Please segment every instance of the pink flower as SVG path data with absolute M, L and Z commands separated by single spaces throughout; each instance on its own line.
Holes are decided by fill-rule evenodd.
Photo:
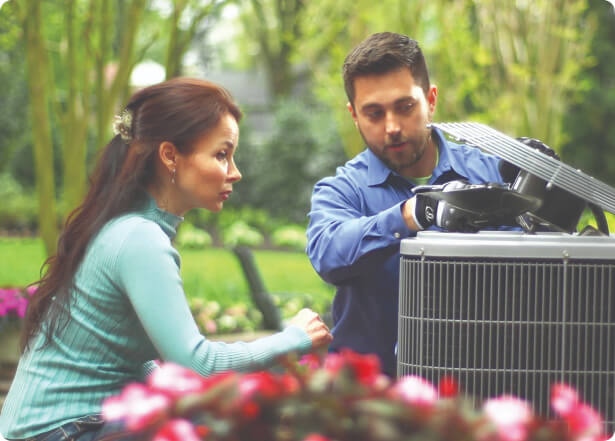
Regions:
M 313 353 L 309 353 L 301 357 L 301 358 L 298 363 L 301 365 L 305 365 L 306 366 L 310 369 L 318 369 L 321 365 L 321 360 L 317 355 Z
M 205 331 L 209 334 L 215 334 L 217 331 L 217 325 L 215 321 L 211 319 L 206 319 L 204 327 L 205 327 Z
M 283 387 L 270 372 L 266 371 L 244 374 L 239 380 L 239 393 L 242 400 L 247 400 L 253 398 L 256 394 L 264 398 L 275 398 L 283 395 Z
M 26 293 L 30 296 L 34 295 L 35 293 L 38 289 L 38 285 L 31 285 L 26 288 Z
M 567 385 L 563 384 L 556 384 L 552 386 L 551 397 L 551 406 L 558 415 L 564 419 L 567 424 L 571 434 L 576 440 L 591 441 L 600 440 L 605 438 L 602 433 L 603 427 L 603 423 L 601 415 L 588 405 L 580 401 L 578 394 L 574 389 Z
M 410 404 L 422 407 L 431 407 L 436 402 L 437 396 L 437 392 L 434 386 L 426 380 L 418 376 L 409 375 L 400 378 L 395 384 L 392 389 L 394 396 L 398 396 L 404 401 Z
M 567 385 L 559 383 L 552 386 L 551 393 L 551 406 L 556 413 L 561 417 L 566 417 L 573 413 L 580 403 L 579 397 L 576 391 Z
M 103 404 L 102 412 L 105 419 L 110 421 L 119 419 L 123 419 L 128 430 L 133 431 L 138 431 L 166 418 L 171 404 L 171 399 L 166 395 L 155 391 L 151 391 L 143 385 L 136 383 L 127 385 L 120 395 L 111 397 L 105 400 Z
M 304 441 L 330 441 L 330 439 L 322 435 L 314 433 L 310 433 L 312 434 L 308 434 L 303 440 Z
M 16 309 L 17 314 L 20 318 L 24 318 L 27 310 L 28 303 L 27 299 L 23 298 L 24 297 L 20 297 L 15 301 L 17 302 Z
M 602 418 L 598 412 L 585 403 L 581 403 L 572 414 L 565 418 L 568 424 L 570 431 L 574 438 L 580 441 L 596 441 L 603 440 L 606 438 L 603 433 L 603 423 Z
M 8 289 L 0 289 L 0 316 L 8 315 L 11 311 L 15 311 L 22 318 L 25 314 L 25 309 L 27 306 L 27 301 L 23 299 L 18 289 L 10 288 Z
M 488 420 L 495 425 L 499 440 L 506 441 L 524 441 L 527 437 L 528 429 L 533 420 L 531 408 L 527 402 L 512 396 L 505 395 L 500 397 L 492 399 L 486 401 L 483 407 L 484 412 Z
M 197 428 L 190 422 L 184 419 L 172 419 L 174 420 L 167 421 L 156 433 L 152 439 L 152 441 L 201 441 Z
M 201 376 L 193 371 L 176 364 L 169 362 L 165 362 L 148 377 L 147 382 L 151 389 L 155 391 L 161 392 L 170 396 L 176 398 L 189 393 L 197 393 L 203 391 L 207 385 L 207 381 Z

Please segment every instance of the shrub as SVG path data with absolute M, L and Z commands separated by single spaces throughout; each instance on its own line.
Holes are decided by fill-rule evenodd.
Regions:
M 232 224 L 223 231 L 223 241 L 225 246 L 232 247 L 240 245 L 251 247 L 258 247 L 264 245 L 264 237 L 260 232 L 246 223 L 240 220 L 238 220 Z
M 21 185 L 16 181 L 7 173 L 1 173 L 0 176 L 0 206 L 0 229 L 15 230 L 34 230 L 37 224 L 38 208 L 38 204 L 34 194 L 25 192 Z
M 271 239 L 272 244 L 277 247 L 280 247 L 302 252 L 305 250 L 307 243 L 306 233 L 305 228 L 297 225 L 288 225 L 277 229 L 273 233 Z
M 190 222 L 183 222 L 177 234 L 175 241 L 179 246 L 195 249 L 202 249 L 208 246 L 211 246 L 213 242 L 212 237 L 205 231 L 192 225 Z
M 255 441 L 386 441 L 409 440 L 432 441 L 456 440 L 461 441 L 604 441 L 601 418 L 594 410 L 580 401 L 575 391 L 563 384 L 553 386 L 551 404 L 559 420 L 547 421 L 532 414 L 529 404 L 515 397 L 505 396 L 487 400 L 479 411 L 457 392 L 459 388 L 452 378 L 444 378 L 437 388 L 420 377 L 408 376 L 392 381 L 380 373 L 378 358 L 346 351 L 338 354 L 328 354 L 324 360 L 309 354 L 298 363 L 289 356 L 282 361 L 287 369 L 276 374 L 268 371 L 243 374 L 228 372 L 206 378 L 174 364 L 164 364 L 149 377 L 146 384 L 129 384 L 119 396 L 108 398 L 103 404 L 103 416 L 108 420 L 123 420 L 128 430 L 138 435 L 140 439 L 162 440 Z

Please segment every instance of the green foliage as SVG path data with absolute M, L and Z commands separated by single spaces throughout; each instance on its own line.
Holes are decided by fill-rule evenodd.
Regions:
M 295 251 L 301 252 L 305 250 L 307 243 L 305 228 L 297 225 L 286 225 L 274 231 L 271 238 L 271 243 L 277 247 L 281 247 L 291 249 Z
M 23 40 L 21 30 L 12 9 L 13 3 L 6 3 L 0 10 L 0 82 L 3 86 L 0 90 L 0 135 L 0 172 L 10 169 L 15 152 L 25 148 L 30 148 L 32 136 L 28 118 L 29 105 L 25 80 L 25 66 L 23 54 Z
M 243 145 L 238 151 L 237 162 L 245 183 L 240 182 L 236 187 L 232 203 L 239 205 L 248 205 L 267 212 L 273 217 L 286 218 L 293 222 L 304 223 L 310 206 L 310 198 L 313 186 L 318 179 L 334 172 L 336 166 L 343 162 L 346 158 L 335 126 L 327 112 L 317 104 L 289 99 L 279 101 L 275 111 L 276 124 L 270 139 L 263 144 Z
M 24 191 L 23 187 L 8 173 L 0 173 L 0 202 L 0 229 L 23 231 L 30 231 L 34 230 L 37 222 L 38 204 L 33 193 Z
M 603 0 L 589 0 L 590 10 L 587 15 L 597 18 L 597 31 L 591 43 L 591 53 L 594 63 L 584 69 L 571 98 L 572 103 L 564 118 L 567 137 L 562 149 L 562 159 L 568 163 L 615 187 L 615 126 L 613 122 L 615 118 L 615 14 L 611 5 Z
M 210 234 L 203 230 L 194 226 L 188 222 L 183 222 L 179 229 L 175 241 L 177 245 L 186 248 L 202 249 L 212 245 L 213 241 Z
M 263 234 L 243 221 L 238 220 L 223 230 L 223 242 L 225 246 L 230 247 L 241 245 L 251 247 L 258 247 L 264 245 L 264 238 Z

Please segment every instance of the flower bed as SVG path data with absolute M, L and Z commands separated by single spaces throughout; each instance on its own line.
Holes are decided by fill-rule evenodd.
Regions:
M 459 388 L 454 379 L 444 377 L 436 387 L 420 377 L 408 376 L 392 381 L 381 375 L 377 358 L 347 351 L 320 358 L 313 355 L 305 357 L 298 363 L 290 357 L 283 360 L 284 370 L 276 373 L 268 371 L 245 374 L 229 372 L 205 378 L 174 364 L 164 364 L 150 376 L 145 384 L 129 384 L 119 396 L 111 397 L 104 402 L 103 413 L 107 420 L 123 420 L 127 428 L 141 438 L 155 441 L 196 440 L 225 441 L 327 441 L 387 441 L 406 440 L 429 441 L 443 440 L 470 441 L 596 441 L 606 439 L 602 432 L 603 422 L 598 413 L 580 401 L 575 391 L 564 384 L 553 385 L 551 401 L 554 412 L 560 418 L 549 421 L 533 414 L 529 403 L 511 396 L 503 396 L 485 401 L 480 409 L 473 408 L 468 399 L 458 393 Z
M 22 320 L 25 315 L 29 297 L 36 291 L 36 287 L 29 287 L 27 288 L 0 288 L 0 363 L 16 363 L 21 353 L 20 348 L 19 341 L 21 330 Z

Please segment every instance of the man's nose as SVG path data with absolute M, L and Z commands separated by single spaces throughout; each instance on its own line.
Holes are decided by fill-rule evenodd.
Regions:
M 386 134 L 390 136 L 395 136 L 399 134 L 401 130 L 400 124 L 398 119 L 393 112 L 387 112 L 385 121 L 386 127 L 385 125 Z

